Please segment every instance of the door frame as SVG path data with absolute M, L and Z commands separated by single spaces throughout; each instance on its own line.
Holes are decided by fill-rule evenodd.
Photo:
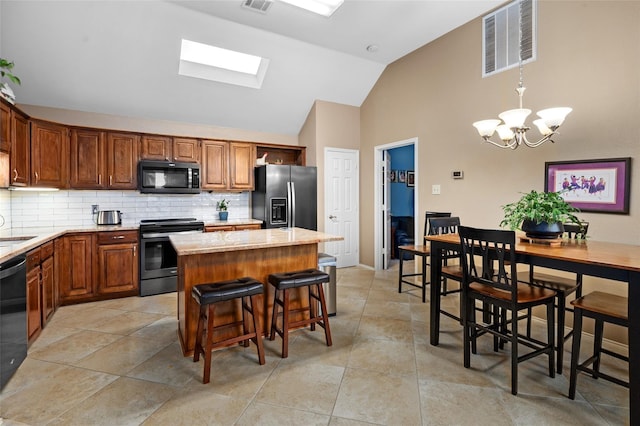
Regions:
M 383 197 L 382 193 L 383 187 L 382 183 L 384 178 L 382 171 L 382 152 L 391 149 L 411 145 L 414 147 L 414 176 L 415 180 L 414 193 L 414 216 L 417 220 L 414 220 L 414 235 L 418 235 L 418 227 L 420 222 L 418 213 L 419 209 L 419 170 L 418 166 L 419 150 L 419 137 L 412 138 L 380 145 L 374 147 L 374 163 L 375 167 L 374 180 L 374 210 L 377 214 L 374 214 L 374 269 L 379 271 L 382 267 L 382 254 L 383 248 L 382 223 L 380 215 L 377 213 L 381 211 Z

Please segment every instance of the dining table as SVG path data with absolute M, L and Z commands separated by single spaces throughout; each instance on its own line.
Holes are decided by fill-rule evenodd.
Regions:
M 640 245 L 590 240 L 563 239 L 559 242 L 549 243 L 535 242 L 516 234 L 516 262 L 612 280 L 627 284 L 629 325 L 628 332 L 630 424 L 640 426 Z M 427 235 L 424 239 L 430 243 L 431 253 L 430 283 L 441 283 L 441 270 L 444 250 L 461 250 L 461 242 L 458 233 L 440 235 Z M 436 347 L 439 343 L 440 315 L 440 285 L 430 285 L 430 343 Z

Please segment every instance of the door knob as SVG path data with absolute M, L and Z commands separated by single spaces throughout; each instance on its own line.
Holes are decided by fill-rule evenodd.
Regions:
M 336 217 L 338 216 L 331 215 L 329 215 L 329 219 L 333 220 L 338 218 Z

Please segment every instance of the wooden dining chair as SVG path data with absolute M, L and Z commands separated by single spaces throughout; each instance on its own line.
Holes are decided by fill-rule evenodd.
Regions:
M 442 254 L 442 260 L 441 273 L 442 279 L 440 296 L 446 296 L 449 294 L 461 292 L 461 285 L 453 289 L 448 288 L 447 281 L 454 280 L 461 284 L 463 276 L 461 266 L 459 262 L 460 254 L 458 251 L 450 250 L 445 250 Z M 444 234 L 457 233 L 460 225 L 460 217 L 433 217 L 429 219 L 429 235 L 440 235 Z M 462 323 L 462 312 L 464 307 L 461 297 L 460 308 L 460 316 L 457 316 L 447 311 L 441 309 L 440 313 Z M 459 261 L 452 265 L 451 261 Z
M 430 255 L 430 248 L 424 238 L 429 232 L 429 219 L 435 217 L 451 217 L 451 212 L 433 212 L 427 211 L 425 214 L 425 219 L 423 237 L 420 244 L 404 245 L 398 246 L 399 264 L 398 293 L 402 293 L 402 285 L 405 284 L 422 289 L 422 303 L 426 302 L 426 285 L 429 284 L 426 279 L 426 268 L 428 264 L 427 259 Z M 418 273 L 404 273 L 404 259 L 405 253 L 411 255 L 420 257 L 421 265 L 421 271 Z M 421 284 L 416 284 L 413 280 L 409 280 L 410 277 L 421 276 Z
M 549 377 L 555 377 L 554 358 L 554 305 L 555 291 L 518 282 L 515 252 L 515 232 L 502 230 L 489 230 L 460 226 L 458 230 L 461 244 L 461 258 L 463 274 L 463 296 L 465 303 L 463 320 L 464 358 L 464 368 L 470 368 L 471 353 L 477 353 L 476 339 L 483 334 L 491 334 L 494 339 L 494 351 L 498 351 L 504 342 L 511 343 L 511 388 L 513 396 L 518 394 L 518 363 L 546 353 L 548 360 Z M 547 339 L 546 343 L 528 337 L 518 331 L 518 312 L 533 306 L 546 306 L 547 314 Z M 490 322 L 485 322 L 483 315 L 480 321 L 476 320 L 476 300 L 486 304 L 491 311 Z M 520 344 L 532 349 L 525 354 L 519 355 Z
M 557 296 L 555 301 L 557 324 L 556 337 L 557 341 L 556 346 L 556 353 L 557 361 L 556 372 L 562 375 L 564 352 L 564 344 L 573 334 L 573 329 L 565 333 L 566 315 L 566 311 L 573 312 L 573 309 L 566 305 L 566 298 L 575 293 L 575 297 L 578 298 L 582 296 L 582 282 L 583 278 L 582 274 L 576 274 L 574 278 L 563 277 L 547 273 L 539 272 L 530 264 L 529 273 L 529 283 L 535 286 L 550 289 L 556 291 Z M 585 240 L 589 226 L 589 222 L 581 222 L 581 224 L 564 224 L 564 238 L 576 240 Z M 531 308 L 527 313 L 527 333 L 530 337 L 531 329 Z

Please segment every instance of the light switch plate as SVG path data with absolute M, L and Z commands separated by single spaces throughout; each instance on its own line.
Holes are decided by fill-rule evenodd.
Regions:
M 435 195 L 440 195 L 441 193 L 441 189 L 440 185 L 438 185 L 434 184 L 433 186 L 432 184 L 432 194 Z

